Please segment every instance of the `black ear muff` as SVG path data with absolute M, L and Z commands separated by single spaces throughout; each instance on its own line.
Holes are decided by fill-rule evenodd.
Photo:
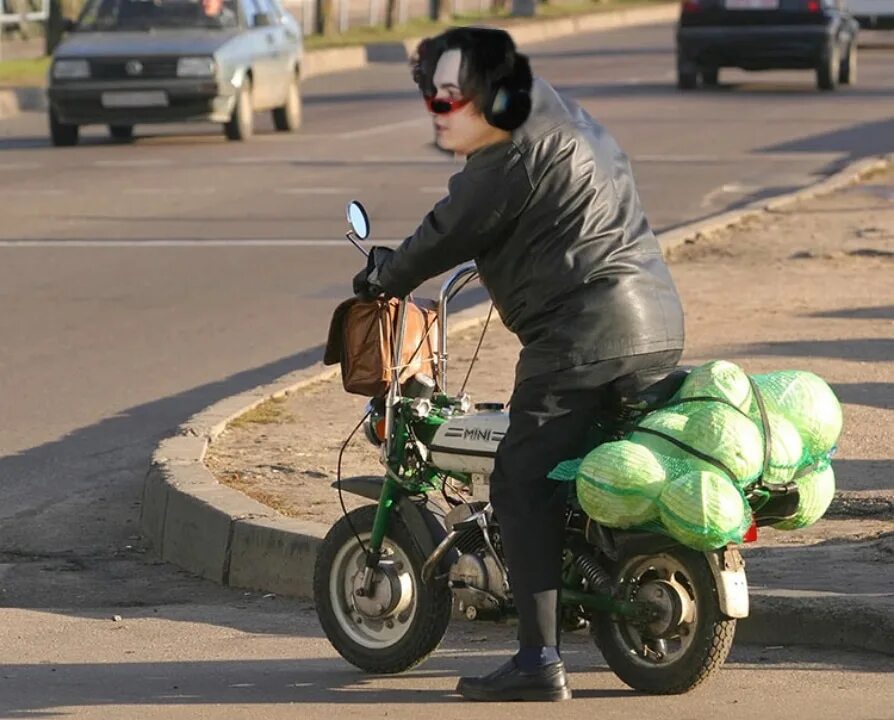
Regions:
M 485 117 L 489 124 L 500 129 L 511 132 L 520 127 L 527 119 L 530 113 L 531 105 L 530 93 L 526 90 L 518 89 L 513 89 L 506 83 L 499 83 L 491 94 L 489 100 L 485 106 Z
M 531 112 L 531 103 L 530 90 L 532 83 L 532 78 L 529 64 L 526 56 L 520 54 L 515 56 L 513 71 L 495 82 L 484 105 L 484 115 L 489 124 L 500 129 L 511 132 L 523 125 Z

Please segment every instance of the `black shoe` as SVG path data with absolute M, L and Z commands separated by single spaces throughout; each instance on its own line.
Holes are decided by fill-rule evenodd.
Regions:
M 571 699 L 572 694 L 568 684 L 564 665 L 562 661 L 541 667 L 532 672 L 525 672 L 519 669 L 513 657 L 504 665 L 489 675 L 478 677 L 462 677 L 458 683 L 457 692 L 467 700 L 484 701 L 555 701 Z

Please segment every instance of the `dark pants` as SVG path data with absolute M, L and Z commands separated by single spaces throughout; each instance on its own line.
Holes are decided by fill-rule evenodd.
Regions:
M 490 497 L 501 532 L 514 600 L 519 616 L 518 638 L 521 647 L 559 645 L 559 600 L 565 513 L 569 484 L 549 480 L 546 476 L 559 462 L 581 456 L 589 429 L 597 418 L 613 411 L 616 397 L 621 387 L 625 396 L 649 386 L 671 371 L 679 360 L 680 350 L 619 358 L 534 377 L 523 381 L 515 388 L 510 405 L 510 427 L 498 449 L 490 490 Z

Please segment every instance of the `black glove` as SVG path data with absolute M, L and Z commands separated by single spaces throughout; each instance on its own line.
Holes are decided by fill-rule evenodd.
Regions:
M 367 258 L 367 266 L 353 277 L 352 287 L 354 294 L 364 300 L 371 300 L 384 294 L 384 290 L 378 282 L 381 270 L 390 259 L 394 252 L 392 249 L 375 245 L 371 250 Z

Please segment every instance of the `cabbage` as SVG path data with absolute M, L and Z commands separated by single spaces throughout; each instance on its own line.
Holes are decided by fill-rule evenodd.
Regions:
M 688 420 L 687 415 L 669 409 L 655 411 L 646 415 L 638 422 L 638 426 L 654 430 L 675 438 L 682 440 L 686 424 Z M 660 460 L 667 458 L 689 459 L 691 456 L 684 450 L 670 442 L 650 433 L 634 432 L 629 437 L 630 441 L 649 449 L 658 455 Z
M 743 411 L 747 411 L 752 401 L 752 391 L 748 376 L 738 365 L 724 360 L 718 360 L 699 366 L 691 371 L 682 385 L 678 393 L 680 399 L 699 397 L 715 397 L 725 399 Z
M 840 404 L 828 384 L 815 374 L 804 371 L 782 371 L 761 375 L 755 375 L 753 379 L 761 392 L 768 412 L 782 415 L 796 427 L 801 437 L 807 457 L 814 459 L 827 455 L 836 445 L 842 428 L 842 413 Z M 760 412 L 754 401 L 748 413 L 756 422 L 760 422 Z
M 835 482 L 833 469 L 830 465 L 826 468 L 795 479 L 800 493 L 800 499 L 796 513 L 792 518 L 776 523 L 773 527 L 784 530 L 793 530 L 805 528 L 817 522 L 827 511 L 834 497 L 835 491 Z
M 793 424 L 780 415 L 770 414 L 768 418 L 770 433 L 770 459 L 769 466 L 763 477 L 764 482 L 783 484 L 789 482 L 797 469 L 802 464 L 803 446 L 800 435 Z
M 666 479 L 666 472 L 653 453 L 646 448 L 628 441 L 623 440 L 600 445 L 585 457 L 578 471 L 576 482 L 578 499 L 583 510 L 593 519 L 607 526 L 623 528 L 644 523 L 657 517 L 658 513 L 655 501 L 664 486 Z
M 723 463 L 734 475 L 731 479 L 742 488 L 759 476 L 763 465 L 763 437 L 755 424 L 745 415 L 727 405 L 712 402 L 703 404 L 691 414 L 687 422 L 681 439 L 690 446 L 704 454 Z M 692 469 L 723 473 L 720 468 L 690 455 Z
M 724 476 L 710 471 L 695 471 L 686 474 L 666 485 L 657 502 L 662 523 L 672 537 L 687 546 L 697 550 L 705 551 L 721 547 L 731 542 L 740 543 L 751 522 L 750 510 L 740 492 L 731 481 Z

